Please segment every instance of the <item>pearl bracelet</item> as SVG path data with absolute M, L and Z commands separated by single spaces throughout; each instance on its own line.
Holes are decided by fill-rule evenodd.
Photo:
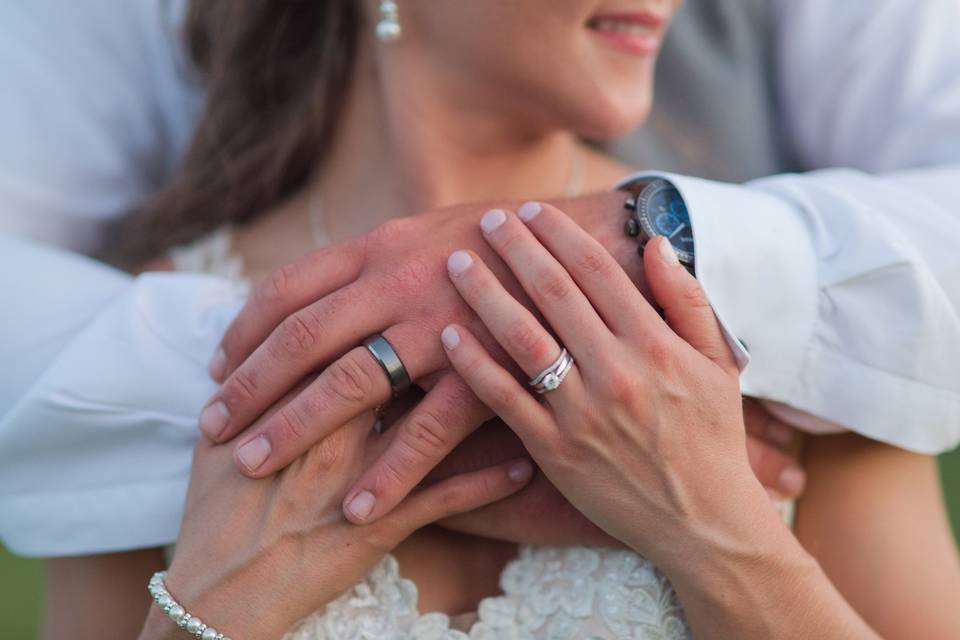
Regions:
M 215 629 L 207 625 L 199 618 L 192 615 L 185 610 L 183 606 L 174 599 L 167 590 L 165 584 L 166 571 L 154 573 L 149 582 L 148 589 L 154 600 L 176 625 L 198 638 L 205 640 L 231 640 Z

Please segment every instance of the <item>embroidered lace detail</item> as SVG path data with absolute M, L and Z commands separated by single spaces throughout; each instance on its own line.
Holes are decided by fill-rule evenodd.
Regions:
M 386 638 L 403 640 L 685 640 L 691 637 L 676 596 L 667 579 L 645 560 L 633 552 L 579 547 L 551 547 L 521 546 L 519 557 L 508 564 L 501 575 L 502 596 L 484 599 L 479 605 L 478 619 L 468 634 L 451 628 L 448 616 L 438 613 L 418 614 L 417 609 L 418 592 L 415 583 L 400 576 L 396 560 L 388 554 L 370 573 L 363 582 L 299 623 L 283 640 L 378 640 Z

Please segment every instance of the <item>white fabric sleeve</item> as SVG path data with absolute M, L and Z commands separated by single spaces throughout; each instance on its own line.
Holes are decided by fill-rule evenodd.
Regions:
M 165 182 L 187 145 L 202 94 L 186 63 L 180 35 L 185 0 L 5 0 L 0 5 L 0 231 L 82 251 L 94 249 L 104 221 L 125 213 L 132 203 Z
M 0 290 L 17 292 L 17 302 L 0 314 L 2 334 L 23 339 L 0 341 L 0 376 L 0 539 L 14 552 L 26 555 L 53 556 L 97 553 L 163 545 L 174 541 L 180 524 L 194 443 L 198 438 L 197 415 L 216 387 L 206 374 L 206 363 L 243 301 L 245 288 L 230 280 L 195 274 L 150 274 L 134 278 L 78 256 L 0 236 L 1 266 L 30 265 L 29 269 L 0 268 Z M 66 295 L 51 295 L 51 290 L 63 291 L 62 282 L 70 282 Z
M 696 242 L 697 273 L 724 326 L 747 345 L 752 359 L 742 378 L 743 392 L 765 399 L 774 413 L 801 428 L 822 433 L 845 428 L 906 449 L 935 455 L 960 443 L 960 72 L 960 3 L 951 0 L 905 3 L 894 0 L 838 3 L 831 0 L 780 1 L 774 3 L 778 26 L 780 95 L 792 143 L 805 166 L 826 168 L 809 174 L 775 176 L 739 186 L 669 175 L 687 200 Z

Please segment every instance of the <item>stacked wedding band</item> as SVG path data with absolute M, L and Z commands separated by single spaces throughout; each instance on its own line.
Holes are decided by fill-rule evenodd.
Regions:
M 167 590 L 164 582 L 166 575 L 166 571 L 155 573 L 150 580 L 148 589 L 154 600 L 176 625 L 197 638 L 204 640 L 231 640 L 221 633 L 206 624 L 199 618 L 188 613 L 170 594 Z
M 574 359 L 564 347 L 558 357 L 552 364 L 530 380 L 528 384 L 539 394 L 543 394 L 549 391 L 556 390 L 573 367 L 574 363 Z

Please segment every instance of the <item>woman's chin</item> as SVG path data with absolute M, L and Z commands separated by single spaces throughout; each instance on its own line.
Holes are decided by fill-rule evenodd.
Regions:
M 588 117 L 584 118 L 577 131 L 579 135 L 589 140 L 602 141 L 615 139 L 625 135 L 642 126 L 649 116 L 651 108 L 651 101 L 645 95 L 628 100 L 620 100 L 612 99 L 595 101 Z

